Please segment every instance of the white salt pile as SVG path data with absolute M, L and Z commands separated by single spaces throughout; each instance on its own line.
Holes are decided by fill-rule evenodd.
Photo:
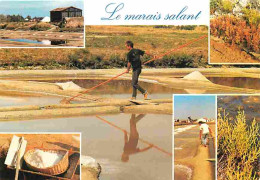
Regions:
M 37 150 L 33 151 L 35 152 L 31 154 L 32 155 L 28 157 L 28 162 L 29 160 L 30 164 L 38 168 L 47 168 L 55 165 L 59 163 L 62 159 L 64 155 L 52 152 L 48 152 L 37 149 Z
M 198 71 L 195 71 L 183 77 L 183 79 L 191 80 L 204 81 L 211 82 L 209 80 Z
M 69 82 L 61 83 L 57 83 L 55 84 L 59 86 L 64 90 L 79 91 L 84 89 L 71 81 Z
M 81 165 L 85 167 L 89 167 L 96 168 L 98 167 L 98 165 L 97 161 L 93 158 L 89 156 L 81 156 Z

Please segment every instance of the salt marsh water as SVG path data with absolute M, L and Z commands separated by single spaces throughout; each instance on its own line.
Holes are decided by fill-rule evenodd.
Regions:
M 229 112 L 229 117 L 233 119 L 235 118 L 239 109 L 244 111 L 245 113 L 246 119 L 249 123 L 250 122 L 255 118 L 260 124 L 260 113 L 259 115 L 260 107 L 260 96 L 255 96 L 251 95 L 247 96 L 246 95 L 244 96 L 219 96 L 218 99 L 218 108 L 220 108 L 225 109 L 228 114 Z
M 38 96 L 40 97 L 26 96 L 8 96 L 4 95 L 6 96 L 0 96 L 0 107 L 15 106 L 33 105 L 44 105 L 55 104 L 59 104 L 62 99 L 62 97 L 46 97 Z
M 13 39 L 1 38 L 8 41 L 18 42 L 29 43 L 37 44 L 48 45 L 60 45 L 68 43 L 64 40 L 40 40 L 24 39 Z
M 114 80 L 97 88 L 93 91 L 90 92 L 90 94 L 101 95 L 101 96 L 112 97 L 116 97 L 120 98 L 130 94 L 132 93 L 132 87 L 131 80 Z M 158 95 L 161 95 L 160 98 L 164 98 L 169 97 L 171 98 L 172 94 L 172 92 L 176 92 L 183 93 L 184 91 L 176 89 L 169 88 L 162 85 L 158 83 L 153 83 L 140 81 L 139 84 L 141 86 L 148 91 L 149 94 L 154 96 L 155 99 Z M 51 81 L 47 81 L 52 83 L 61 82 L 66 82 L 71 81 L 81 87 L 87 89 L 91 88 L 96 85 L 97 85 L 107 80 L 87 79 L 70 79 L 64 80 L 60 79 L 60 80 Z
M 216 84 L 218 84 L 233 87 L 245 88 L 254 89 L 260 89 L 260 79 L 256 78 L 252 78 L 238 77 L 209 77 L 206 79 L 208 79 L 212 82 Z
M 159 180 L 163 179 L 168 180 L 172 179 L 172 158 L 168 155 L 154 148 L 151 148 L 145 151 L 130 155 L 128 163 L 121 160 L 124 149 L 124 133 L 121 131 L 101 121 L 95 117 L 78 117 L 76 118 L 65 118 L 55 119 L 35 120 L 15 122 L 0 122 L 0 131 L 3 132 L 11 131 L 28 132 L 76 132 L 82 132 L 82 154 L 95 158 L 102 166 L 101 180 L 134 180 L 132 179 L 139 180 L 148 179 Z M 172 115 L 149 115 L 149 114 L 135 122 L 139 137 L 171 153 L 172 145 Z M 117 115 L 101 116 L 110 122 L 130 132 L 131 114 L 119 114 Z M 139 141 L 137 147 L 143 149 L 150 146 Z

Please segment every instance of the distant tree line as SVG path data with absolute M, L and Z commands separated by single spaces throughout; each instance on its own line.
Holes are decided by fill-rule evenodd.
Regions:
M 24 17 L 18 14 L 19 15 L 6 15 L 0 14 L 0 22 L 21 22 L 30 21 L 32 19 L 31 16 L 28 15 L 28 16 L 24 18 Z

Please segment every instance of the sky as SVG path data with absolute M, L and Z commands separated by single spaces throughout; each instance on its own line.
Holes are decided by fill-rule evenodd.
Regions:
M 211 119 L 215 119 L 216 112 L 215 111 L 215 96 L 196 96 L 181 95 L 179 96 L 174 96 L 174 119 L 187 119 L 190 115 L 192 119 L 197 119 L 205 117 Z
M 59 7 L 63 7 L 74 6 L 83 10 L 84 8 L 84 0 L 0 0 L 0 14 L 8 15 L 19 14 L 25 17 L 29 15 L 32 17 L 43 17 L 50 16 L 50 10 L 52 10 Z

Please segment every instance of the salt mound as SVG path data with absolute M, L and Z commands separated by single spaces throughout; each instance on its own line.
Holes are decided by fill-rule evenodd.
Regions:
M 61 161 L 64 156 L 64 155 L 52 152 L 48 152 L 37 149 L 37 151 L 36 149 L 32 155 L 28 157 L 28 162 L 30 162 L 30 164 L 38 168 L 46 168 L 51 167 L 57 164 Z
M 73 90 L 74 91 L 83 90 L 83 88 L 82 88 L 76 84 L 71 81 L 70 82 L 60 83 L 54 83 L 59 86 L 64 90 Z
M 99 163 L 93 158 L 89 156 L 81 156 L 81 163 L 82 167 L 89 168 L 91 168 L 93 170 L 97 173 L 97 176 L 98 178 L 101 172 L 101 167 Z M 111 171 L 110 172 L 111 174 Z
M 48 16 L 44 17 L 41 21 L 42 22 L 50 22 L 50 17 L 46 17 Z
M 95 168 L 99 168 L 99 166 L 96 160 L 93 158 L 89 156 L 81 156 L 81 165 L 85 167 Z
M 183 77 L 183 79 L 191 80 L 195 80 L 204 81 L 211 82 L 209 80 L 198 71 L 195 71 Z

